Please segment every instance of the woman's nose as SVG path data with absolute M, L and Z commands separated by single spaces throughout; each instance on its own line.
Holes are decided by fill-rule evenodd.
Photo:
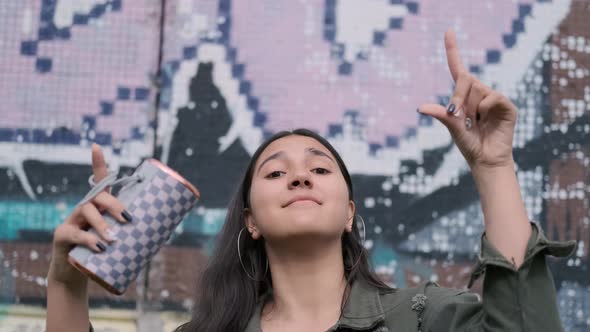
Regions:
M 296 173 L 289 183 L 289 189 L 293 189 L 299 187 L 303 187 L 312 188 L 313 185 L 310 178 L 308 174 L 302 173 Z

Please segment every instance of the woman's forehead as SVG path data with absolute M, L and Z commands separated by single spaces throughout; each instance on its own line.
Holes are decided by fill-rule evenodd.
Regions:
M 287 155 L 294 154 L 304 154 L 307 150 L 312 149 L 318 150 L 333 158 L 332 153 L 327 148 L 314 138 L 300 135 L 290 135 L 276 140 L 269 144 L 257 160 L 257 164 L 269 156 L 279 152 L 281 152 Z

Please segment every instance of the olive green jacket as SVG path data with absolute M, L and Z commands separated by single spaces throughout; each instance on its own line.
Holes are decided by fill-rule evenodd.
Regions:
M 558 313 L 554 281 L 545 259 L 546 254 L 558 257 L 568 256 L 575 250 L 576 241 L 558 242 L 548 240 L 536 224 L 532 223 L 533 231 L 527 246 L 524 263 L 518 270 L 497 251 L 487 239 L 484 232 L 481 239 L 481 248 L 478 261 L 472 273 L 468 288 L 476 279 L 485 274 L 483 286 L 483 301 L 477 294 L 466 291 L 440 287 L 435 283 L 427 282 L 413 288 L 384 291 L 363 282 L 353 282 L 350 295 L 339 320 L 329 331 L 413 332 L 472 331 L 563 331 Z M 259 301 L 245 332 L 261 332 L 260 317 L 263 301 Z

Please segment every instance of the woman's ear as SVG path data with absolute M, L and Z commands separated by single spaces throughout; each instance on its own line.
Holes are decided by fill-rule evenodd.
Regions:
M 350 233 L 352 230 L 355 217 L 355 204 L 353 200 L 351 200 L 349 201 L 348 210 L 348 217 L 345 230 Z
M 244 214 L 245 227 L 250 235 L 254 240 L 258 240 L 261 236 L 260 232 L 259 232 L 252 214 L 250 210 L 246 207 L 243 212 Z

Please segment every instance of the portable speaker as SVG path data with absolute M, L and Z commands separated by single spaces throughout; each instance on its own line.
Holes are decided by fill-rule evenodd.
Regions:
M 200 196 L 199 191 L 189 182 L 169 167 L 154 159 L 147 159 L 130 175 L 117 180 L 115 174 L 111 174 L 97 184 L 93 183 L 92 176 L 89 181 L 94 187 L 79 204 L 80 205 L 92 199 L 108 186 L 123 185 L 116 196 L 126 207 L 132 218 L 132 222 L 122 224 L 105 212 L 102 217 L 109 223 L 114 233 L 115 241 L 109 244 L 104 252 L 97 253 L 84 246 L 78 245 L 69 252 L 68 260 L 72 265 L 113 294 L 122 295 L 149 261 L 168 240 L 176 227 L 195 205 Z M 88 231 L 98 235 L 92 227 Z

